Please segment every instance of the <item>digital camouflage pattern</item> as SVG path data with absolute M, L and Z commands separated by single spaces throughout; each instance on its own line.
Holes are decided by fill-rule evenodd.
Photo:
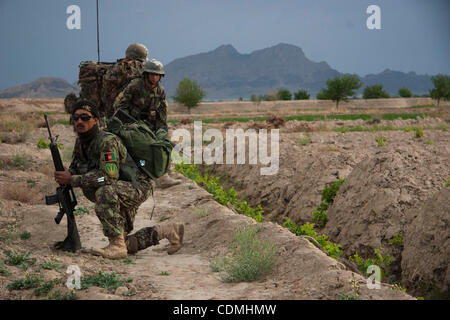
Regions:
M 152 193 L 152 185 L 150 180 L 142 173 L 138 173 L 137 179 L 138 185 L 136 189 L 131 182 L 127 181 L 119 180 L 119 173 L 121 166 L 125 165 L 127 154 L 127 150 L 117 136 L 102 130 L 98 130 L 98 132 L 90 142 L 81 143 L 79 137 L 76 141 L 74 149 L 72 162 L 69 169 L 72 175 L 72 187 L 79 187 L 83 190 L 83 194 L 91 201 L 95 203 L 95 211 L 102 225 L 105 236 L 109 237 L 113 237 L 126 232 L 130 232 L 133 228 L 133 222 L 139 205 L 147 199 Z
M 140 72 L 143 66 L 141 61 L 137 60 L 124 59 L 120 59 L 113 65 L 107 71 L 103 77 L 102 92 L 102 101 L 105 108 L 105 115 L 108 119 L 113 116 L 114 110 L 113 105 L 116 99 L 119 94 L 131 80 L 140 76 Z
M 79 92 L 80 99 L 89 100 L 93 102 L 97 107 L 102 117 L 105 115 L 105 107 L 102 101 L 102 94 L 103 78 L 107 71 L 112 67 L 113 63 L 85 61 L 80 63 L 79 69 L 79 73 L 78 82 L 80 86 L 80 94 Z
M 157 230 L 153 227 L 146 227 L 139 230 L 135 233 L 131 235 L 128 235 L 127 238 L 131 238 L 132 237 L 136 239 L 137 244 L 136 251 L 142 250 L 154 245 L 158 245 L 159 243 Z
M 133 79 L 124 90 L 124 91 L 119 94 L 114 105 L 114 109 L 116 110 L 120 108 L 126 111 L 135 118 L 148 121 L 152 130 L 156 131 L 162 127 L 167 127 L 167 112 L 168 104 L 166 100 L 166 95 L 164 87 L 159 84 L 154 89 L 149 89 L 146 85 L 143 77 L 138 77 L 140 78 Z

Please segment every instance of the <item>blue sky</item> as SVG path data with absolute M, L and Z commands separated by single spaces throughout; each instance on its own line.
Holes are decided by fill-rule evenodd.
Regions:
M 284 42 L 301 47 L 308 58 L 316 62 L 325 61 L 333 68 L 341 72 L 356 73 L 362 76 L 371 73 L 379 73 L 387 68 L 406 72 L 413 71 L 419 74 L 450 73 L 450 1 L 446 0 L 222 0 L 163 0 L 157 1 L 135 0 L 99 0 L 101 60 L 110 61 L 123 57 L 126 47 L 133 42 L 142 42 L 150 49 L 150 55 L 166 64 L 175 59 L 197 53 L 210 51 L 223 44 L 231 44 L 241 53 L 248 53 Z M 41 76 L 61 77 L 72 83 L 76 81 L 79 62 L 85 60 L 97 60 L 95 0 L 0 0 L 0 35 L 2 46 L 0 54 L 0 90 L 32 81 Z M 367 15 L 366 10 L 369 5 L 378 5 L 381 10 L 381 30 L 369 30 L 366 26 Z M 65 12 L 69 5 L 79 5 L 81 12 L 81 30 L 70 30 L 65 26 L 69 15 Z

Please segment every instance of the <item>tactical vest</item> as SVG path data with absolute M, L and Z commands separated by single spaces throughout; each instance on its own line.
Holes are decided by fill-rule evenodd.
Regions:
M 102 130 L 100 130 L 96 136 L 94 141 L 91 143 L 90 154 L 88 161 L 79 161 L 75 162 L 73 168 L 77 174 L 85 174 L 93 170 L 100 170 L 100 142 L 104 139 L 109 135 L 113 135 L 112 133 Z M 127 157 L 125 163 L 120 164 L 119 173 L 119 180 L 127 181 L 131 182 L 136 189 L 139 187 L 138 178 L 139 170 L 135 163 L 127 151 Z
M 140 110 L 136 108 L 130 108 L 130 114 L 135 118 L 143 120 L 147 120 L 151 122 L 155 121 L 157 113 L 163 98 L 162 92 L 158 86 L 152 90 L 148 89 L 145 85 L 145 81 L 141 80 L 140 92 L 139 96 L 146 100 L 149 99 L 150 101 L 146 106 L 145 110 Z

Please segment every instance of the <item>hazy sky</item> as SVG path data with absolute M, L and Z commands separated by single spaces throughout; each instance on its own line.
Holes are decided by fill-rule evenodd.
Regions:
M 150 49 L 150 57 L 154 57 L 166 64 L 175 59 L 193 54 L 210 51 L 223 44 L 231 44 L 241 53 L 248 53 L 284 42 L 301 47 L 309 59 L 316 62 L 325 61 L 333 68 L 341 72 L 356 73 L 363 76 L 369 73 L 378 73 L 387 68 L 406 72 L 413 71 L 420 74 L 450 73 L 450 0 L 231 0 L 99 0 L 101 60 L 110 61 L 123 57 L 126 47 L 133 42 L 142 42 Z M 72 83 L 76 82 L 79 62 L 85 60 L 97 60 L 95 0 L 0 0 L 0 38 L 1 42 L 0 63 L 0 90 L 32 81 L 41 76 L 61 77 Z M 365 24 L 370 15 L 366 11 L 369 5 L 378 5 L 381 11 L 381 30 L 369 30 Z M 76 5 L 80 7 L 81 29 L 69 30 L 65 24 L 70 15 L 65 12 L 70 5 Z

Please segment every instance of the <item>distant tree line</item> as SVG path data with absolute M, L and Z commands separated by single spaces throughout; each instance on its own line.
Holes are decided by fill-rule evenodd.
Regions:
M 354 90 L 359 89 L 363 84 L 356 75 L 345 75 L 340 77 L 338 76 L 332 79 L 328 79 L 326 83 L 327 87 L 320 90 L 316 97 L 318 99 L 331 100 L 336 102 L 336 108 L 338 108 L 340 102 L 349 100 L 351 98 L 356 99 Z M 197 107 L 202 99 L 206 96 L 206 93 L 197 82 L 185 77 L 179 84 L 173 97 L 174 101 L 183 104 L 188 108 L 188 113 L 193 108 Z M 304 88 L 292 93 L 286 89 L 277 89 L 265 95 L 258 95 L 252 94 L 250 100 L 254 102 L 267 101 L 290 100 L 306 100 L 310 99 L 310 93 Z M 441 100 L 450 100 L 450 76 L 439 74 L 431 78 L 434 88 L 429 91 L 429 95 L 421 96 L 428 96 L 436 100 L 438 107 Z M 390 95 L 384 90 L 382 84 L 375 84 L 370 86 L 366 86 L 363 91 L 363 98 L 367 99 L 390 98 Z M 413 96 L 412 92 L 406 87 L 403 87 L 398 90 L 398 96 L 407 98 Z
M 337 109 L 340 101 L 348 101 L 350 97 L 356 99 L 354 90 L 359 89 L 363 84 L 356 75 L 345 75 L 341 77 L 337 76 L 332 79 L 328 79 L 326 83 L 328 87 L 321 89 L 315 97 L 320 100 L 331 100 L 336 102 Z M 430 97 L 436 100 L 438 107 L 440 100 L 450 100 L 450 76 L 439 74 L 431 78 L 434 85 L 433 89 L 429 90 L 429 94 L 419 96 L 412 94 L 411 90 L 404 86 L 398 90 L 398 96 L 403 98 L 416 97 Z M 310 95 L 307 90 L 301 89 L 293 93 L 286 89 L 279 89 L 271 92 L 265 95 L 258 95 L 252 94 L 250 100 L 254 102 L 267 101 L 290 100 L 306 100 L 310 99 Z M 382 84 L 373 84 L 375 85 L 366 86 L 363 91 L 363 99 L 370 99 L 389 98 L 391 97 L 383 88 Z

